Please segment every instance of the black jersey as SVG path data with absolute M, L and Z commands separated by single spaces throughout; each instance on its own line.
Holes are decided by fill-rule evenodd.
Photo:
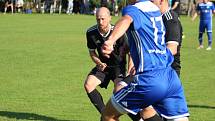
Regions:
M 89 50 L 89 51 L 96 50 L 98 54 L 100 59 L 102 62 L 107 64 L 107 66 L 112 67 L 121 66 L 125 66 L 126 64 L 126 56 L 125 52 L 123 55 L 120 51 L 124 50 L 123 48 L 125 47 L 127 39 L 127 36 L 125 35 L 118 39 L 114 45 L 114 49 L 112 53 L 110 54 L 110 58 L 108 58 L 102 55 L 101 48 L 103 44 L 108 38 L 113 29 L 114 26 L 111 26 L 111 29 L 109 33 L 106 34 L 108 35 L 102 36 L 100 33 L 96 24 L 88 29 L 86 34 L 87 38 L 87 46 Z
M 172 65 L 172 67 L 176 70 L 179 75 L 180 71 L 180 67 L 181 69 L 180 62 L 180 49 L 182 41 L 182 26 L 177 13 L 172 10 L 171 10 L 167 11 L 167 12 L 163 14 L 162 18 L 163 18 L 164 25 L 166 29 L 165 40 L 166 43 L 170 42 L 174 42 L 178 43 L 177 52 L 176 56 L 175 54 L 174 57 L 174 61 Z

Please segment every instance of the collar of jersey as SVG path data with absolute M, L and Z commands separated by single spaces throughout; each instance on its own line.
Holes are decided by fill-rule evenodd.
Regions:
M 109 29 L 107 33 L 106 34 L 102 34 L 99 29 L 97 25 L 97 28 L 98 30 L 100 35 L 103 37 L 107 37 L 110 33 L 111 29 L 111 24 L 109 24 Z

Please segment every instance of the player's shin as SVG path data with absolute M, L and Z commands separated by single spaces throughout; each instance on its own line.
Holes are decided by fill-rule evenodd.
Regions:
M 105 103 L 104 105 L 103 99 L 100 93 L 95 89 L 96 90 L 91 91 L 93 92 L 87 93 L 87 94 L 90 100 L 99 112 L 100 112 L 100 114 L 105 107 Z

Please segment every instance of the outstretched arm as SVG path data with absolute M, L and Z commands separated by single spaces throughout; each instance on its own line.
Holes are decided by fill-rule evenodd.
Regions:
M 107 41 L 105 41 L 102 47 L 102 53 L 105 55 L 103 56 L 109 57 L 109 55 L 113 50 L 113 44 L 126 32 L 130 25 L 133 21 L 133 19 L 128 15 L 123 16 L 120 20 L 117 21 L 117 22 L 114 28 L 114 29 L 109 37 Z

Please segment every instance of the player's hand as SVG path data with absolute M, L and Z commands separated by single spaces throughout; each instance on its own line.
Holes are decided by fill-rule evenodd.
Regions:
M 101 71 L 104 71 L 107 66 L 107 64 L 106 63 L 102 63 L 98 65 L 97 64 L 97 68 Z
M 129 70 L 128 71 L 128 75 L 135 75 L 136 71 L 134 66 Z
M 113 43 L 112 42 L 107 40 L 107 42 L 106 40 L 102 46 L 101 51 L 103 54 L 103 56 L 107 57 L 108 58 L 109 58 L 111 53 L 114 49 L 113 48 Z

